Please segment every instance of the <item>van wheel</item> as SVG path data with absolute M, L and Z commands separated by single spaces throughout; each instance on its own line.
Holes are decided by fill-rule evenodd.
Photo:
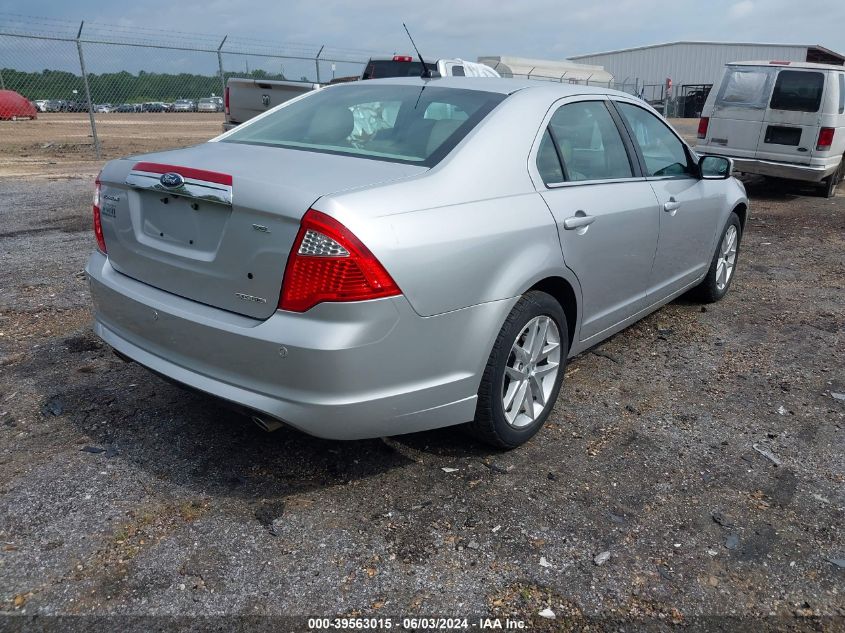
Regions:
M 822 181 L 822 192 L 825 198 L 831 198 L 835 197 L 838 185 L 845 177 L 845 157 L 844 155 L 836 172 Z
M 525 443 L 540 430 L 555 404 L 563 378 L 569 346 L 566 316 L 560 304 L 549 294 L 532 290 L 519 299 L 507 318 L 495 342 L 479 387 L 475 420 L 467 425 L 466 429 L 477 438 L 497 448 L 511 449 Z

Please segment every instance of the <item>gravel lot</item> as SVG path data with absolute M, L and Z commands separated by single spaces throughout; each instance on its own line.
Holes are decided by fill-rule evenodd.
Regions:
M 285 429 L 268 435 L 206 396 L 184 391 L 115 356 L 93 336 L 87 287 L 81 271 L 94 243 L 89 230 L 91 182 L 99 164 L 33 150 L 35 168 L 15 159 L 18 145 L 2 141 L 0 151 L 0 316 L 0 613 L 23 615 L 237 615 L 510 616 L 535 629 L 581 630 L 590 625 L 630 630 L 628 622 L 660 628 L 829 631 L 845 629 L 845 398 L 845 330 L 845 197 L 828 200 L 787 187 L 749 181 L 752 206 L 735 285 L 724 302 L 706 307 L 678 300 L 573 361 L 548 426 L 529 445 L 505 454 L 491 450 L 452 430 L 349 443 L 322 441 Z M 34 621 L 0 616 L 0 629 Z M 211 622 L 194 618 L 182 624 L 203 630 Z M 554 621 L 538 616 L 547 607 L 556 613 Z

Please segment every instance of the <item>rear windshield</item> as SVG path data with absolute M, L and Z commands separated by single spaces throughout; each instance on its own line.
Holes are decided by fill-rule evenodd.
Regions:
M 433 167 L 438 162 L 507 95 L 479 91 L 440 87 L 374 84 L 368 83 L 342 84 L 316 91 L 304 98 L 289 103 L 261 118 L 235 129 L 223 142 L 230 142 L 277 146 L 293 149 L 337 154 Z
M 418 61 L 405 62 L 390 60 L 371 60 L 366 67 L 362 75 L 362 79 L 392 78 L 395 77 L 419 77 L 422 73 L 422 63 Z M 425 64 L 432 71 L 437 71 L 437 65 L 430 63 Z
M 779 73 L 776 81 L 770 105 L 771 109 L 807 112 L 817 112 L 820 107 L 824 83 L 824 73 L 814 72 L 784 70 Z
M 771 90 L 771 80 L 775 71 L 765 68 L 745 68 L 729 67 L 725 75 L 716 100 L 716 105 L 724 107 L 739 107 L 763 109 L 766 107 Z

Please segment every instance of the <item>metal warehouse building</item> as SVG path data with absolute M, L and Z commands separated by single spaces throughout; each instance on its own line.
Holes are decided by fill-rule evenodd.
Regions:
M 676 98 L 697 95 L 699 102 L 720 77 L 723 67 L 727 62 L 761 60 L 805 61 L 841 65 L 845 64 L 845 56 L 818 45 L 795 45 L 748 43 L 700 42 L 680 41 L 585 55 L 569 56 L 570 60 L 586 64 L 602 66 L 613 75 L 615 82 L 645 86 L 644 97 L 650 100 L 663 100 L 662 86 L 671 78 Z

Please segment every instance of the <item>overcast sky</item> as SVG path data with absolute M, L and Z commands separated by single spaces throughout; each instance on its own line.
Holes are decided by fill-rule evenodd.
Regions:
M 406 21 L 424 55 L 473 59 L 480 55 L 504 55 L 556 59 L 568 56 L 682 39 L 817 44 L 845 53 L 845 0 L 529 0 L 495 3 L 488 0 L 313 0 L 298 2 L 262 0 L 107 0 L 0 0 L 0 27 L 12 14 L 92 21 L 111 24 L 234 36 L 386 52 L 409 52 L 410 47 L 400 23 Z

